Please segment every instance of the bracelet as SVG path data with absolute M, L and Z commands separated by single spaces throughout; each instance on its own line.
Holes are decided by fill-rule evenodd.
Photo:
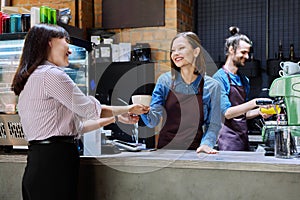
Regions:
M 118 116 L 116 116 L 118 115 L 114 116 L 115 122 L 113 123 L 117 123 L 118 121 Z

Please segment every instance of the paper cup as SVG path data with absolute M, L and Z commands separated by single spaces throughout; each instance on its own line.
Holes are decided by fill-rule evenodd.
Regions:
M 146 106 L 150 106 L 151 98 L 153 98 L 149 95 L 133 95 L 132 98 L 132 102 L 135 104 L 141 104 Z

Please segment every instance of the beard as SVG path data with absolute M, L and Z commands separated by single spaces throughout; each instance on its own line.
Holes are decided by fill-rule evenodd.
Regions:
M 239 68 L 246 66 L 245 65 L 245 63 L 240 61 L 241 60 L 233 60 L 233 64 Z

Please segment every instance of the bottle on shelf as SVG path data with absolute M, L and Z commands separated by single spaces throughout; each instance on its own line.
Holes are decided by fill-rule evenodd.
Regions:
M 295 61 L 295 55 L 294 48 L 294 44 L 290 44 L 289 56 L 289 60 L 291 61 Z
M 278 56 L 279 60 L 283 60 L 284 59 L 283 50 L 282 43 L 280 39 L 279 44 L 279 51 Z

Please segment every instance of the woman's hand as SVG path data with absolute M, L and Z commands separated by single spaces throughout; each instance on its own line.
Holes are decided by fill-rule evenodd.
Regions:
M 138 122 L 139 120 L 139 116 L 137 115 L 131 115 L 128 113 L 124 113 L 126 114 L 119 115 L 117 116 L 119 121 L 125 124 L 134 124 Z
M 209 154 L 217 154 L 218 152 L 218 151 L 212 148 L 211 148 L 207 145 L 201 145 L 201 146 L 197 148 L 196 152 L 198 153 L 203 152 Z
M 150 107 L 149 106 L 145 106 L 141 104 L 132 104 L 131 106 L 130 104 L 129 111 L 131 114 L 134 114 L 138 115 L 146 113 L 150 110 Z

